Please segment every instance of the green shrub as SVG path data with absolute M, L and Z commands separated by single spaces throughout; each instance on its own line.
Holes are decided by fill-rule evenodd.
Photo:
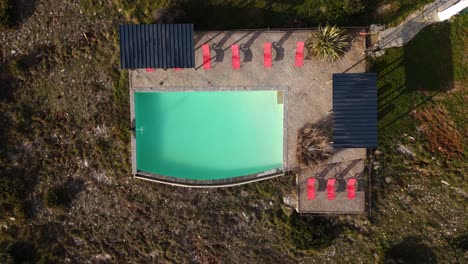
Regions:
M 14 264 L 14 260 L 12 256 L 10 254 L 6 253 L 0 253 L 0 263 L 7 264 Z
M 15 177 L 5 176 L 0 178 L 0 218 L 13 215 L 17 217 L 23 217 L 23 201 L 26 191 L 24 183 L 19 179 Z
M 6 28 L 10 25 L 10 17 L 11 5 L 10 0 L 0 0 L 0 30 Z
M 341 227 L 336 225 L 330 219 L 323 217 L 315 217 L 301 216 L 297 213 L 293 213 L 289 219 L 289 223 L 291 230 L 291 238 L 296 248 L 302 250 L 315 249 L 319 249 L 327 247 L 331 245 L 336 237 L 341 233 Z
M 62 187 L 54 187 L 50 189 L 49 189 L 45 195 L 44 199 L 45 205 L 52 208 L 63 207 L 67 206 L 70 202 L 70 196 L 66 190 Z
M 454 239 L 452 244 L 456 247 L 465 251 L 468 251 L 468 233 L 466 233 L 459 236 Z
M 343 30 L 335 26 L 328 26 L 323 27 L 319 26 L 320 27 L 307 38 L 306 45 L 309 53 L 308 57 L 312 56 L 321 61 L 334 61 L 344 55 L 345 51 L 348 46 L 349 42 L 348 41 L 349 37 L 345 34 Z
M 17 199 L 22 198 L 22 196 L 25 192 L 25 187 L 22 181 L 15 177 L 11 177 L 7 176 L 5 177 L 1 177 L 0 180 L 0 198 L 1 200 L 12 201 Z
M 37 250 L 35 246 L 31 243 L 26 241 L 20 240 L 12 240 L 8 245 L 6 249 L 6 251 L 11 257 L 13 259 L 14 263 L 35 263 L 37 260 Z
M 438 263 L 438 259 L 436 253 L 435 255 L 434 249 L 424 243 L 422 238 L 416 237 L 408 237 L 404 239 L 404 240 L 388 249 L 385 253 L 385 263 L 393 264 L 394 263 L 423 263 L 427 264 Z
M 61 263 L 61 259 L 55 256 L 49 252 L 43 252 L 37 264 L 42 264 L 57 263 Z

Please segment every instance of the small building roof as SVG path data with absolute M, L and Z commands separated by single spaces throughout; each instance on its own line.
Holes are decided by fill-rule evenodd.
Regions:
M 375 73 L 347 73 L 343 74 L 333 74 L 333 148 L 373 148 L 377 147 L 378 139 L 377 130 L 377 111 L 377 77 Z
M 142 24 L 126 25 L 119 25 L 120 41 L 120 51 L 121 69 L 127 69 L 150 68 L 194 68 L 195 64 L 194 49 L 194 28 L 193 24 L 150 24 L 146 25 Z

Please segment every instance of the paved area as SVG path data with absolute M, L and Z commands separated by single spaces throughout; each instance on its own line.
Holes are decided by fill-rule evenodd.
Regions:
M 328 214 L 340 214 L 361 213 L 365 212 L 365 193 L 367 178 L 365 167 L 366 149 L 343 149 L 337 151 L 329 164 L 320 165 L 314 168 L 305 169 L 301 170 L 297 176 L 298 208 L 298 212 L 303 213 Z M 356 178 L 358 183 L 356 191 L 356 198 L 350 201 L 347 196 L 346 181 L 350 178 Z M 312 177 L 316 179 L 316 198 L 312 200 L 307 200 L 307 180 Z M 326 183 L 329 178 L 336 178 L 335 195 L 335 200 L 327 200 Z
M 306 60 L 303 67 L 294 67 L 296 41 L 305 41 L 311 31 L 236 31 L 214 32 L 198 32 L 195 37 L 195 46 L 196 69 L 170 70 L 157 69 L 153 72 L 147 72 L 143 69 L 130 71 L 131 89 L 136 90 L 140 89 L 157 91 L 178 90 L 232 90 L 271 89 L 277 87 L 284 87 L 287 91 L 285 111 L 287 122 L 285 130 L 286 135 L 284 170 L 297 169 L 301 167 L 296 157 L 296 143 L 298 130 L 307 123 L 321 123 L 329 118 L 329 112 L 332 108 L 332 85 L 331 81 L 333 73 L 354 72 L 365 72 L 364 39 L 358 36 L 359 29 L 350 33 L 355 37 L 349 52 L 342 58 L 333 63 L 324 63 L 311 60 Z M 269 68 L 263 68 L 263 46 L 265 42 L 273 42 L 273 66 Z M 231 53 L 230 48 L 232 44 L 239 44 L 241 49 L 241 69 L 235 71 L 231 66 Z M 211 45 L 212 69 L 206 70 L 202 69 L 202 56 L 201 45 L 206 43 Z
M 396 27 L 386 29 L 379 34 L 379 45 L 381 49 L 385 49 L 395 47 L 400 47 L 408 42 L 421 30 L 426 26 L 440 21 L 438 18 L 437 13 L 446 9 L 460 1 L 461 0 L 437 0 L 432 3 L 425 6 L 420 10 L 415 12 L 406 18 L 405 21 Z

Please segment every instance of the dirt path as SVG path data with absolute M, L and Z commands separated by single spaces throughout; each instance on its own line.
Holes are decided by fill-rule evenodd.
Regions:
M 440 21 L 438 19 L 437 13 L 444 10 L 460 1 L 458 0 L 437 0 L 432 3 L 425 6 L 421 9 L 408 16 L 405 21 L 398 25 L 397 27 L 389 28 L 381 32 L 379 36 L 379 45 L 381 49 L 385 49 L 395 47 L 400 47 L 408 42 L 421 30 L 426 26 Z

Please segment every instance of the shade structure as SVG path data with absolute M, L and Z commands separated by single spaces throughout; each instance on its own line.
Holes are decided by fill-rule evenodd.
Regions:
M 120 42 L 120 51 L 121 69 L 156 68 L 194 68 L 195 64 L 194 51 L 194 28 L 193 24 L 128 24 L 119 26 Z
M 343 74 L 333 74 L 333 148 L 376 148 L 378 143 L 377 126 L 377 115 L 378 111 L 377 106 L 377 77 L 375 73 L 347 73 Z

